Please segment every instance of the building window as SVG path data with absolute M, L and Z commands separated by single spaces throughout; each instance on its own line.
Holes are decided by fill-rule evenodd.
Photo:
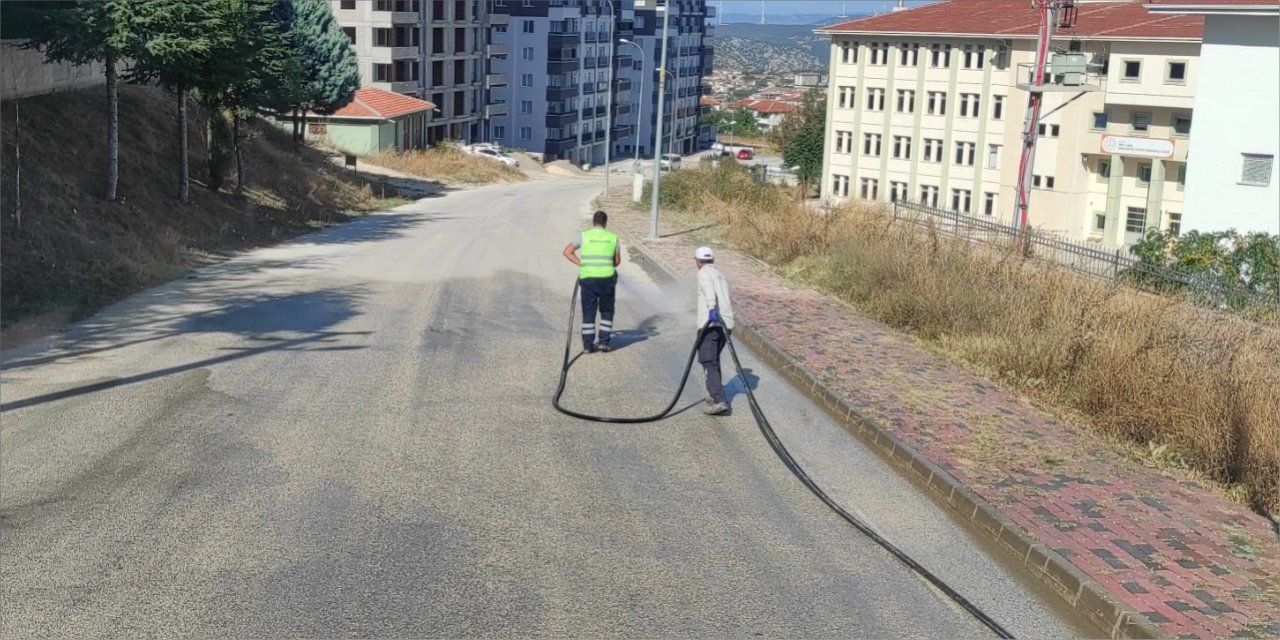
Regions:
M 1005 100 L 1005 96 L 1001 95 L 994 95 L 993 100 L 992 119 L 997 120 L 1002 120 Z
M 505 139 L 506 135 L 505 126 L 503 125 L 495 125 L 493 128 L 493 137 L 501 139 Z
M 921 185 L 920 197 L 921 203 L 927 206 L 936 208 L 938 204 L 939 189 L 937 186 L 925 185 Z
M 943 141 L 938 139 L 930 139 L 926 138 L 924 141 L 924 160 L 931 162 L 941 162 L 943 153 Z
M 952 189 L 952 210 L 956 212 L 965 213 L 969 213 L 971 205 L 971 191 L 967 190 Z
M 1269 187 L 1274 161 L 1274 155 L 1252 154 L 1242 154 L 1242 172 L 1241 185 Z
M 521 113 L 529 114 L 533 113 L 533 102 L 530 100 L 522 100 L 520 104 L 520 109 Z
M 522 47 L 522 60 L 534 60 L 534 47 Z
M 1134 132 L 1148 132 L 1149 130 L 1152 117 L 1151 113 L 1147 112 L 1135 112 L 1131 114 L 1131 127 Z
M 1127 82 L 1139 82 L 1141 79 L 1141 71 L 1142 65 L 1140 61 L 1136 60 L 1125 60 L 1123 63 L 1123 72 L 1122 81 Z
M 1038 129 L 1039 135 L 1042 137 L 1057 138 L 1060 136 L 1060 125 L 1054 124 L 1040 123 Z
M 885 90 L 878 88 L 869 88 L 867 91 L 867 111 L 879 112 L 884 110 L 885 94 Z
M 1185 84 L 1187 76 L 1187 63 L 1184 61 L 1170 61 L 1167 65 L 1165 81 L 1166 84 Z
M 853 133 L 849 131 L 837 131 L 836 148 L 836 153 L 853 153 L 852 140 Z
M 1172 125 L 1175 135 L 1180 136 L 1189 136 L 1192 123 L 1192 118 L 1190 114 L 1174 114 L 1172 117 Z
M 1111 174 L 1111 161 L 1108 159 L 1099 159 L 1097 163 L 1097 181 L 1100 183 L 1106 183 L 1109 181 Z
M 913 67 L 918 66 L 920 43 L 903 43 L 899 45 L 900 55 L 900 66 L 909 67 Z
M 1094 217 L 1094 230 L 1099 231 L 1104 231 L 1106 227 L 1106 217 L 1105 213 L 1099 213 L 1095 212 Z
M 1048 190 L 1053 190 L 1055 183 L 1054 177 L 1050 176 L 1033 175 L 1032 184 L 1034 188 L 1040 188 Z
M 374 82 L 392 82 L 392 64 L 386 64 L 376 63 L 373 65 L 374 77 Z
M 864 178 L 861 181 L 861 186 L 860 197 L 865 200 L 874 200 L 878 199 L 878 179 Z
M 887 64 L 889 59 L 889 43 L 885 42 L 874 42 L 869 44 L 870 56 L 870 64 L 876 66 L 882 66 Z
M 990 144 L 988 145 L 987 168 L 990 169 L 999 169 L 1001 145 Z
M 890 200 L 894 202 L 905 201 L 908 196 L 908 183 L 904 182 L 899 182 L 893 181 L 891 184 Z
M 535 33 L 535 22 L 532 20 L 522 20 L 522 33 Z
M 357 44 L 357 37 L 356 28 L 352 27 L 343 27 L 343 32 L 349 39 L 352 44 Z
M 834 196 L 843 197 L 847 197 L 849 188 L 849 177 L 842 175 L 833 175 L 833 183 L 832 192 Z
M 1105 131 L 1107 128 L 1109 120 L 1108 112 L 1104 111 L 1102 112 L 1093 112 L 1092 129 Z
M 911 90 L 897 90 L 897 112 L 909 114 L 914 112 L 914 103 L 915 91 Z
M 1136 233 L 1143 233 L 1145 230 L 1146 216 L 1146 209 L 1137 207 L 1128 207 L 1127 210 L 1125 228 L 1127 232 Z
M 945 115 L 946 109 L 946 94 L 942 92 L 928 92 L 927 111 L 928 115 Z
M 983 214 L 989 216 L 993 216 L 997 209 L 997 193 L 991 192 L 986 192 L 984 195 L 984 203 Z
M 881 154 L 881 144 L 882 138 L 881 134 L 864 134 L 864 138 L 863 155 L 874 157 L 879 157 Z
M 1177 191 L 1181 191 L 1185 190 L 1187 170 L 1187 164 L 1180 164 L 1178 170 L 1177 174 L 1176 187 Z
M 972 142 L 957 142 L 955 148 L 955 164 L 963 166 L 972 166 L 975 164 L 976 144 Z
M 521 87 L 533 87 L 533 74 L 521 74 Z
M 968 69 L 983 69 L 985 61 L 985 46 L 981 45 L 964 45 L 963 50 L 963 68 Z
M 912 138 L 904 136 L 894 136 L 893 157 L 896 159 L 910 159 L 911 155 L 911 146 Z
M 520 140 L 532 140 L 532 127 L 520 127 Z
M 1140 163 L 1137 168 L 1137 180 L 1140 185 L 1146 185 L 1150 183 L 1152 175 L 1152 163 Z
M 976 94 L 961 93 L 960 96 L 960 115 L 963 117 L 977 118 L 979 116 L 980 100 L 980 96 Z
M 355 0 L 341 0 L 340 5 L 340 10 L 353 10 L 356 8 L 356 4 Z
M 1174 236 L 1180 235 L 1181 219 L 1181 213 L 1169 212 L 1168 232 Z
M 951 45 L 933 44 L 930 48 L 930 66 L 934 68 L 945 68 L 950 66 L 951 49 Z
M 856 89 L 852 86 L 841 86 L 839 90 L 839 97 L 838 106 L 841 108 L 851 108 L 854 106 L 856 98 Z
M 841 62 L 845 64 L 857 64 L 858 48 L 858 42 L 843 42 L 841 45 Z

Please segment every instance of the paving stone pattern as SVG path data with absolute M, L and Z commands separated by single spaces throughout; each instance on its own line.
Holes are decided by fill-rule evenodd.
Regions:
M 815 377 L 865 416 L 891 431 L 1046 546 L 1058 552 L 1084 574 L 1101 584 L 1110 595 L 1174 638 L 1280 637 L 1280 558 L 1276 535 L 1269 520 L 1200 486 L 1131 461 L 1099 437 L 1040 411 L 1024 400 L 927 351 L 919 342 L 824 294 L 790 285 L 758 262 L 726 249 L 718 249 L 717 265 L 730 280 L 738 317 L 802 364 Z M 677 235 L 643 243 L 649 252 L 679 271 L 692 273 L 693 237 Z M 647 237 L 648 215 L 619 210 L 610 222 L 631 240 Z M 682 230 L 666 226 L 663 235 Z

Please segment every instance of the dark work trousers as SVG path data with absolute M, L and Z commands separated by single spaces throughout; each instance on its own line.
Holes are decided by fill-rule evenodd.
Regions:
M 710 327 L 703 336 L 698 349 L 698 361 L 703 366 L 705 371 L 707 391 L 713 402 L 722 403 L 726 402 L 726 397 L 723 385 L 720 361 L 720 355 L 726 345 L 726 339 L 725 330 L 721 327 Z
M 582 336 L 584 348 L 589 351 L 594 348 L 597 332 L 599 336 L 599 344 L 606 345 L 610 343 L 615 306 L 615 289 L 617 280 L 616 275 L 608 278 L 589 278 L 580 280 L 581 298 L 583 311 L 582 328 Z M 600 320 L 597 328 L 596 319 L 598 309 Z

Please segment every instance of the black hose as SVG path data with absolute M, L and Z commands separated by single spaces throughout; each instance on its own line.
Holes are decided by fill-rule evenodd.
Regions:
M 742 378 L 745 394 L 757 425 L 765 439 L 782 462 L 805 487 L 838 515 L 952 600 L 963 609 L 995 633 L 999 638 L 1012 639 L 1013 635 L 988 615 L 900 549 L 874 531 L 871 527 L 841 506 L 821 489 L 807 474 L 782 443 L 761 409 L 745 376 L 730 332 L 725 331 L 726 340 L 738 377 Z M 562 413 L 588 421 L 615 423 L 641 423 L 657 421 L 669 416 L 682 394 L 688 379 L 698 346 L 711 325 L 704 326 L 698 333 L 676 394 L 669 405 L 660 413 L 653 416 L 640 418 L 612 418 L 587 415 L 564 408 L 558 403 L 565 389 L 569 369 L 577 357 L 570 360 L 579 284 L 576 280 L 571 302 L 569 328 L 560 380 L 552 400 L 553 406 Z

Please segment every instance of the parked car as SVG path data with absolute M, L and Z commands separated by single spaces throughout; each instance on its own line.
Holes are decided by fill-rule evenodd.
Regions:
M 683 158 L 677 154 L 665 154 L 661 156 L 660 163 L 660 170 L 668 171 L 679 167 Z
M 474 148 L 473 153 L 477 155 L 495 160 L 512 167 L 519 167 L 519 161 L 513 157 L 509 156 L 491 148 L 485 147 Z
M 740 149 L 737 154 L 737 158 L 740 160 L 751 160 L 754 158 L 754 154 L 753 150 L 749 149 Z

